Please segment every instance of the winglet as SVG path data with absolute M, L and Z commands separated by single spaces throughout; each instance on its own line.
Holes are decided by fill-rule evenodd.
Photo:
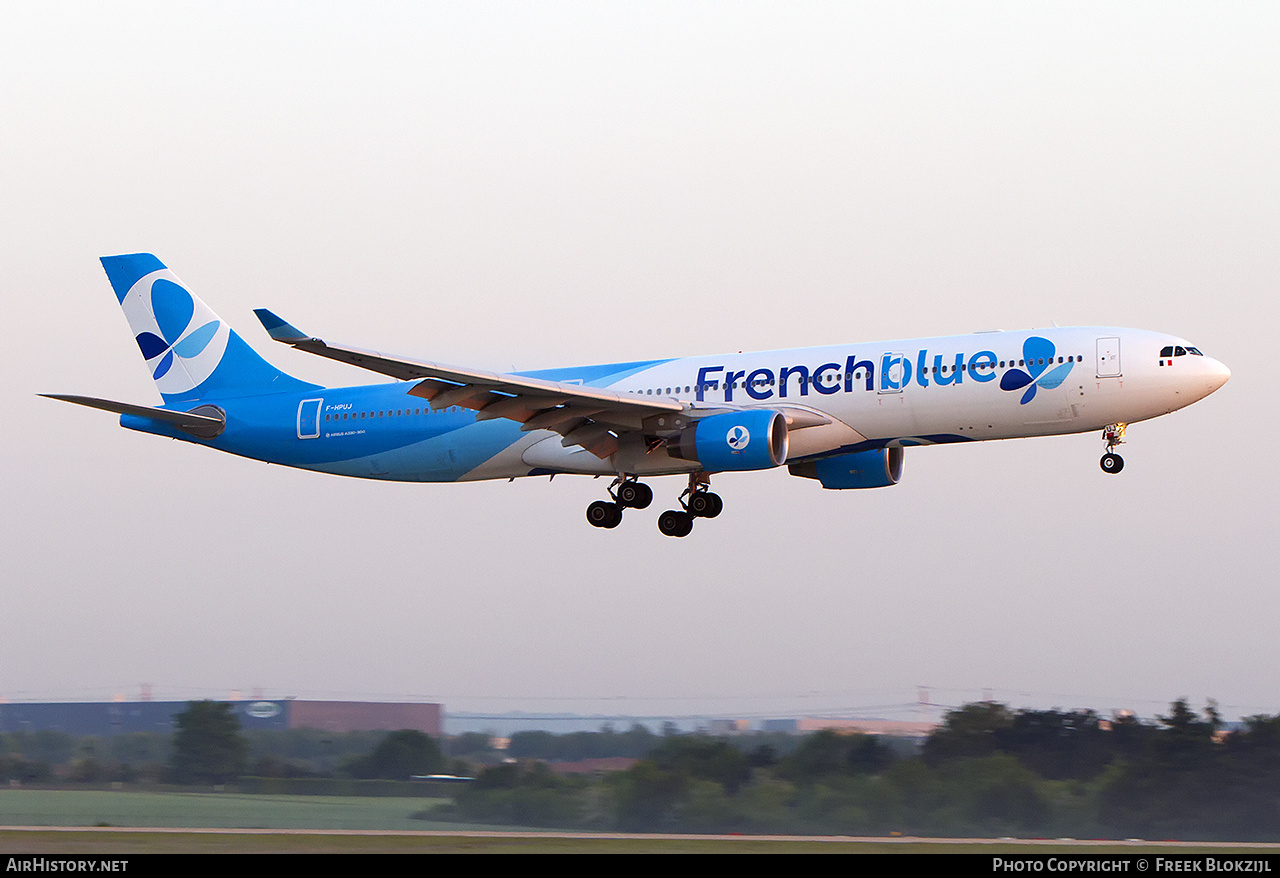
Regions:
M 311 336 L 305 334 L 267 309 L 255 309 L 254 312 L 272 339 L 284 343 L 293 344 L 304 341 L 312 340 Z

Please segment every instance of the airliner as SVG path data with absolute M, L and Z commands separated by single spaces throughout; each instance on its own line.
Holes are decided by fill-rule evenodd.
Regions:
M 1151 331 L 1106 327 L 1059 327 L 501 373 L 406 358 L 320 340 L 262 308 L 255 312 L 272 340 L 397 380 L 356 386 L 325 387 L 292 377 L 268 363 L 153 255 L 140 253 L 100 258 L 163 401 L 158 408 L 75 395 L 42 395 L 119 414 L 121 427 L 178 439 L 253 459 L 344 476 L 395 481 L 442 482 L 575 474 L 613 477 L 605 498 L 589 504 L 585 517 L 598 529 L 619 526 L 625 510 L 649 507 L 654 492 L 642 479 L 665 475 L 686 476 L 687 485 L 657 523 L 664 536 L 687 537 L 697 519 L 718 517 L 724 501 L 709 489 L 713 473 L 779 468 L 834 490 L 886 487 L 901 481 L 905 447 L 1102 431 L 1104 473 L 1120 473 L 1126 425 L 1173 412 L 1213 393 L 1230 378 L 1230 369 L 1181 338 Z

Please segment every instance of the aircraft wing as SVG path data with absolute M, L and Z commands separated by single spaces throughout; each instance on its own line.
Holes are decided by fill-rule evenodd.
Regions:
M 307 335 L 264 308 L 254 311 L 273 339 L 301 350 L 400 379 L 419 381 L 408 393 L 428 400 L 434 410 L 456 405 L 477 411 L 479 419 L 506 418 L 521 423 L 524 430 L 544 429 L 562 433 L 564 446 L 578 445 L 604 460 L 618 449 L 618 433 L 643 429 L 646 418 L 685 411 L 685 405 L 675 400 L 648 397 L 574 384 L 408 359 L 373 351 L 331 344 Z

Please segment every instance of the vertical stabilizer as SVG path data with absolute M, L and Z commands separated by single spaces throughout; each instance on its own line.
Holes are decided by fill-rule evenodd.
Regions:
M 102 257 L 101 261 L 132 330 L 148 368 L 166 403 L 306 390 L 316 387 L 284 374 L 262 358 L 152 254 L 144 253 Z

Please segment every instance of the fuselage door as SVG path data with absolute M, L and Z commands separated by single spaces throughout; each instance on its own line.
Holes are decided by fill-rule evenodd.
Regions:
M 297 438 L 302 439 L 318 438 L 320 434 L 320 411 L 323 403 L 323 399 L 307 399 L 300 402 L 297 415 Z
M 910 363 L 902 353 L 887 352 L 882 355 L 878 393 L 900 393 L 910 378 L 909 371 Z
M 1120 339 L 1116 337 L 1097 338 L 1097 378 L 1121 377 Z

